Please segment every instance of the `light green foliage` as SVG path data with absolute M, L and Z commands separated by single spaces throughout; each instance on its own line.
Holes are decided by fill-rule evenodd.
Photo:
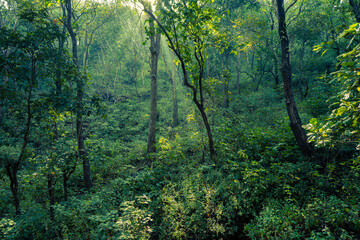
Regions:
M 359 111 L 360 97 L 360 91 L 359 78 L 360 74 L 358 61 L 356 60 L 360 51 L 360 46 L 353 43 L 354 40 L 358 38 L 358 28 L 359 24 L 354 24 L 338 36 L 337 40 L 348 39 L 348 46 L 351 50 L 339 55 L 338 58 L 338 65 L 340 69 L 332 73 L 332 81 L 338 83 L 341 89 L 336 98 L 331 115 L 323 122 L 321 122 L 316 119 L 312 119 L 306 127 L 310 132 L 309 134 L 310 140 L 321 146 L 329 145 L 331 147 L 340 144 L 346 144 L 359 143 L 359 137 L 358 124 L 360 117 Z M 320 45 L 317 49 L 321 49 Z
M 136 201 L 127 201 L 121 204 L 120 210 L 121 212 L 121 217 L 117 219 L 116 223 L 114 224 L 115 232 L 118 232 L 116 239 L 137 239 L 141 240 L 150 239 L 150 235 L 152 231 L 150 225 L 152 220 L 152 216 L 151 212 L 147 209 L 140 209 L 141 206 L 146 208 L 150 201 L 150 199 L 145 195 L 136 197 Z
M 0 235 L 2 238 L 6 238 L 6 237 L 11 231 L 14 227 L 16 223 L 12 220 L 10 219 L 4 218 L 0 220 Z
M 226 184 L 218 186 L 216 185 L 222 176 L 220 172 L 211 176 L 207 176 L 200 174 L 193 174 L 183 180 L 181 186 L 175 186 L 171 184 L 164 187 L 161 198 L 163 206 L 164 218 L 160 227 L 162 238 L 187 239 L 192 237 L 201 238 L 218 238 L 227 234 L 231 235 L 238 229 L 231 224 L 236 216 L 238 203 L 235 195 L 225 201 L 223 194 L 225 192 Z
M 258 216 L 257 218 L 245 227 L 248 232 L 251 239 L 297 239 L 301 238 L 312 239 L 354 239 L 351 235 L 352 231 L 359 229 L 360 225 L 357 215 L 359 210 L 358 206 L 349 204 L 334 197 L 322 199 L 316 198 L 302 207 L 292 203 L 286 203 L 270 202 Z
M 295 97 L 310 132 L 309 136 L 318 146 L 317 151 L 320 161 L 304 159 L 292 137 L 283 101 L 282 86 L 274 81 L 280 70 L 275 56 L 278 52 L 275 13 L 268 0 L 263 2 L 229 0 L 223 1 L 162 1 L 162 9 L 154 12 L 174 41 L 174 47 L 183 55 L 190 82 L 198 91 L 202 72 L 204 110 L 212 127 L 217 163 L 208 162 L 208 148 L 206 132 L 200 114 L 191 103 L 191 91 L 184 86 L 180 62 L 172 69 L 173 56 L 162 46 L 165 61 L 159 61 L 158 87 L 157 150 L 151 163 L 145 158 L 147 129 L 149 122 L 148 108 L 150 99 L 149 53 L 144 30 L 145 17 L 135 8 L 113 2 L 80 2 L 74 14 L 79 20 L 73 26 L 79 37 L 79 59 L 81 68 L 88 50 L 87 76 L 83 76 L 73 69 L 68 49 L 72 48 L 68 36 L 62 35 L 62 11 L 58 2 L 36 1 L 6 1 L 12 9 L 0 4 L 0 113 L 2 120 L 0 127 L 0 239 L 75 239 L 342 239 L 359 239 L 360 158 L 356 147 L 359 143 L 359 67 L 358 25 L 348 24 L 352 21 L 346 2 L 336 5 L 326 0 L 299 0 L 286 12 L 291 46 Z M 83 125 L 87 153 L 93 175 L 94 186 L 89 192 L 83 188 L 82 166 L 77 161 L 74 82 L 74 76 L 87 78 L 84 99 Z M 19 158 L 26 117 L 26 98 L 30 88 L 31 68 L 36 73 L 30 105 L 32 115 L 29 142 L 18 175 L 22 215 L 15 215 L 9 177 L 4 165 Z M 179 127 L 172 126 L 172 85 L 169 79 L 173 69 L 179 110 Z M 312 51 L 311 47 L 327 41 L 333 42 L 332 48 L 322 55 Z M 224 82 L 228 83 L 230 102 L 228 108 L 223 108 Z M 54 190 L 54 212 L 50 213 L 49 190 Z M 69 176 L 67 183 L 68 199 L 64 197 L 64 174 Z M 60 39 L 64 40 L 63 54 L 58 56 Z M 36 58 L 36 68 L 31 67 L 32 56 Z M 335 62 L 337 54 L 339 62 L 337 71 Z M 329 83 L 327 75 L 334 70 Z M 351 25 L 344 31 L 344 24 Z M 291 2 L 285 2 L 286 9 Z

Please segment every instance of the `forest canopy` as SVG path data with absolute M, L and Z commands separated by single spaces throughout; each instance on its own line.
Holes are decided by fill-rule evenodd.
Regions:
M 360 239 L 360 61 L 360 0 L 155 0 L 0 0 L 0 239 L 310 239 Z

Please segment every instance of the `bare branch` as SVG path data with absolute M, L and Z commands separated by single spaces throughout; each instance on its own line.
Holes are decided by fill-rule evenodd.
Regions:
M 289 5 L 285 11 L 285 15 L 287 12 L 298 0 L 294 0 L 294 2 L 293 2 Z

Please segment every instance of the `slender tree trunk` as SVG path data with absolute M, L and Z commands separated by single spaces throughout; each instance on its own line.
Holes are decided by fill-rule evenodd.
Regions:
M 356 20 L 357 23 L 360 23 L 360 14 L 359 5 L 356 4 L 353 0 L 349 0 L 349 3 L 353 10 Z
M 14 205 L 15 207 L 16 213 L 18 216 L 21 212 L 19 193 L 18 181 L 17 174 L 20 165 L 24 157 L 29 138 L 31 123 L 32 116 L 31 109 L 31 105 L 32 91 L 33 83 L 35 80 L 35 63 L 36 62 L 32 61 L 32 74 L 29 85 L 29 91 L 27 99 L 27 118 L 24 136 L 23 137 L 23 142 L 19 157 L 18 158 L 15 163 L 11 163 L 5 166 L 6 170 L 7 170 L 7 174 L 10 180 L 10 187 L 14 200 Z
M 171 77 L 172 83 L 173 101 L 173 126 L 175 127 L 179 125 L 178 112 L 178 108 L 176 92 L 175 71 L 175 63 L 172 63 L 172 70 Z
M 195 57 L 198 63 L 199 68 L 200 68 L 199 72 L 198 83 L 199 88 L 197 91 L 197 88 L 189 82 L 188 74 L 187 72 L 185 63 L 180 51 L 175 46 L 167 31 L 166 30 L 149 9 L 145 8 L 144 11 L 149 14 L 150 17 L 157 22 L 158 25 L 166 36 L 168 40 L 170 48 L 172 49 L 180 61 L 183 74 L 184 78 L 184 85 L 192 90 L 193 96 L 193 101 L 199 110 L 200 112 L 207 131 L 210 151 L 210 156 L 213 161 L 216 162 L 216 153 L 212 136 L 211 130 L 204 108 L 203 87 L 202 83 L 204 71 L 204 65 L 205 61 L 203 55 L 202 57 L 201 51 L 197 52 L 199 49 L 195 50 Z M 198 92 L 199 94 L 200 100 L 198 100 Z
M 83 170 L 84 184 L 87 189 L 90 189 L 93 185 L 91 177 L 90 163 L 86 152 L 83 133 L 83 122 L 82 118 L 83 114 L 83 101 L 84 89 L 85 83 L 83 77 L 79 76 L 76 77 L 77 97 L 76 123 L 78 148 L 79 157 L 83 163 Z M 71 38 L 72 46 L 73 61 L 76 67 L 79 69 L 77 43 L 76 33 L 73 31 L 72 24 L 72 14 L 73 16 L 71 0 L 66 0 L 65 4 L 66 14 L 66 18 L 65 25 Z
M 292 75 L 290 61 L 289 41 L 287 33 L 285 18 L 285 13 L 284 9 L 283 0 L 277 0 L 278 20 L 278 30 L 280 39 L 282 56 L 281 59 L 281 72 L 283 80 L 283 85 L 285 96 L 285 100 L 288 114 L 290 121 L 290 126 L 300 149 L 304 156 L 309 157 L 314 157 L 315 153 L 313 147 L 308 143 L 305 131 L 302 127 L 301 121 L 296 105 L 292 90 Z
M 212 133 L 208 119 L 203 106 L 201 107 L 198 106 L 199 111 L 200 110 L 203 121 L 207 131 L 209 145 L 210 155 L 213 160 L 215 160 L 216 152 L 214 147 L 214 143 Z
M 148 142 L 147 149 L 147 153 L 152 153 L 156 152 L 156 147 L 155 145 L 156 141 L 155 136 L 156 138 L 156 129 L 157 107 L 157 78 L 158 62 L 160 50 L 160 44 L 161 36 L 160 32 L 156 32 L 154 35 L 150 36 L 150 44 L 151 44 L 150 48 L 151 58 L 150 62 L 151 72 L 151 97 L 150 95 L 151 103 L 150 119 L 149 126 Z M 150 18 L 149 21 L 150 28 L 155 32 L 154 20 Z
M 12 193 L 14 201 L 14 205 L 16 213 L 16 215 L 19 215 L 21 212 L 20 202 L 18 188 L 18 181 L 17 177 L 18 165 L 16 164 L 14 165 L 8 165 L 5 167 L 7 172 L 7 174 L 10 180 L 10 189 Z

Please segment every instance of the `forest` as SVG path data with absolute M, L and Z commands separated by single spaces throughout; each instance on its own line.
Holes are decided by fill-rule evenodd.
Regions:
M 191 240 L 286 239 L 360 239 L 360 0 L 0 0 L 0 239 L 67 239 L 71 240 L 116 239 L 187 239 Z

